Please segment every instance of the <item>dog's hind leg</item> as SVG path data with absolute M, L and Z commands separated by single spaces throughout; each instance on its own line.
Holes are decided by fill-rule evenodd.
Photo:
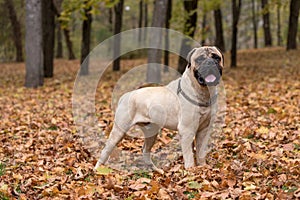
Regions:
M 163 170 L 160 169 L 156 167 L 152 161 L 151 156 L 151 150 L 155 142 L 160 128 L 158 125 L 153 124 L 149 124 L 145 126 L 141 126 L 141 130 L 142 129 L 144 133 L 145 139 L 143 147 L 143 158 L 146 164 L 151 166 L 153 170 L 154 170 L 162 174 L 164 173 Z
M 100 165 L 105 163 L 108 159 L 114 148 L 122 139 L 128 130 L 131 128 L 134 117 L 132 114 L 132 110 L 134 110 L 134 108 L 132 105 L 131 97 L 131 93 L 126 93 L 120 98 L 118 106 L 115 115 L 114 125 L 108 139 L 104 148 L 101 153 L 100 157 L 95 166 L 96 170 Z
M 127 131 L 120 129 L 115 123 L 112 130 L 104 148 L 101 153 L 100 157 L 96 164 L 94 168 L 97 169 L 100 165 L 105 163 L 108 159 L 115 146 L 121 141 Z M 128 130 L 130 128 L 129 126 Z

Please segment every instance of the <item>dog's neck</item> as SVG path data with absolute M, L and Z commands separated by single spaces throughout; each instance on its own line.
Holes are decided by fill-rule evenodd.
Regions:
M 191 72 L 190 74 L 190 70 L 186 69 L 182 76 L 187 78 L 183 78 L 182 81 L 182 90 L 190 95 L 190 97 L 202 103 L 205 103 L 210 102 L 210 98 L 216 95 L 216 87 L 214 86 L 211 87 L 203 86 L 200 85 L 195 78 Z

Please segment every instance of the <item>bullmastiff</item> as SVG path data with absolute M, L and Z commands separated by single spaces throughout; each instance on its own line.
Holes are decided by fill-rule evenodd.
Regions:
M 151 149 L 155 142 L 159 130 L 164 127 L 173 130 L 178 130 L 180 137 L 180 141 L 184 162 L 184 167 L 189 168 L 195 166 L 195 157 L 197 165 L 201 165 L 205 164 L 206 149 L 209 136 L 208 132 L 211 116 L 211 106 L 215 103 L 217 98 L 216 87 L 221 79 L 224 63 L 224 59 L 223 55 L 218 48 L 211 46 L 205 46 L 203 47 L 195 48 L 190 51 L 187 57 L 188 64 L 182 76 L 165 86 L 157 87 L 146 87 L 129 92 L 123 95 L 120 99 L 115 114 L 114 125 L 105 146 L 95 167 L 95 169 L 107 161 L 113 149 L 122 139 L 127 131 L 134 125 L 139 125 L 144 133 L 145 139 L 143 147 L 143 156 L 146 163 L 152 166 L 154 170 L 161 172 L 152 162 L 150 155 Z M 194 157 L 193 145 L 194 139 L 196 149 Z

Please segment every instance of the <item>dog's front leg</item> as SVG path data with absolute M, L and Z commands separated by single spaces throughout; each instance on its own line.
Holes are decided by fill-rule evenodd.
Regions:
M 207 153 L 207 149 L 210 136 L 209 129 L 209 127 L 205 127 L 197 133 L 196 138 L 196 155 L 197 165 L 198 165 L 202 166 L 206 164 L 206 162 L 205 158 Z
M 196 135 L 192 132 L 186 132 L 182 133 L 180 130 L 179 133 L 181 136 L 181 145 L 183 156 L 185 169 L 195 166 L 193 150 L 193 145 L 194 135 Z

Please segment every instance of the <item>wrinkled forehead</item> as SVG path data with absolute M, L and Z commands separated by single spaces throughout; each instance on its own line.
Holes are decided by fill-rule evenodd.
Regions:
M 209 47 L 205 46 L 203 47 L 197 48 L 193 54 L 192 57 L 192 59 L 195 59 L 200 56 L 206 57 L 210 57 L 213 55 L 211 54 L 216 54 L 220 56 L 222 59 L 222 55 L 221 53 L 218 49 L 214 47 Z

